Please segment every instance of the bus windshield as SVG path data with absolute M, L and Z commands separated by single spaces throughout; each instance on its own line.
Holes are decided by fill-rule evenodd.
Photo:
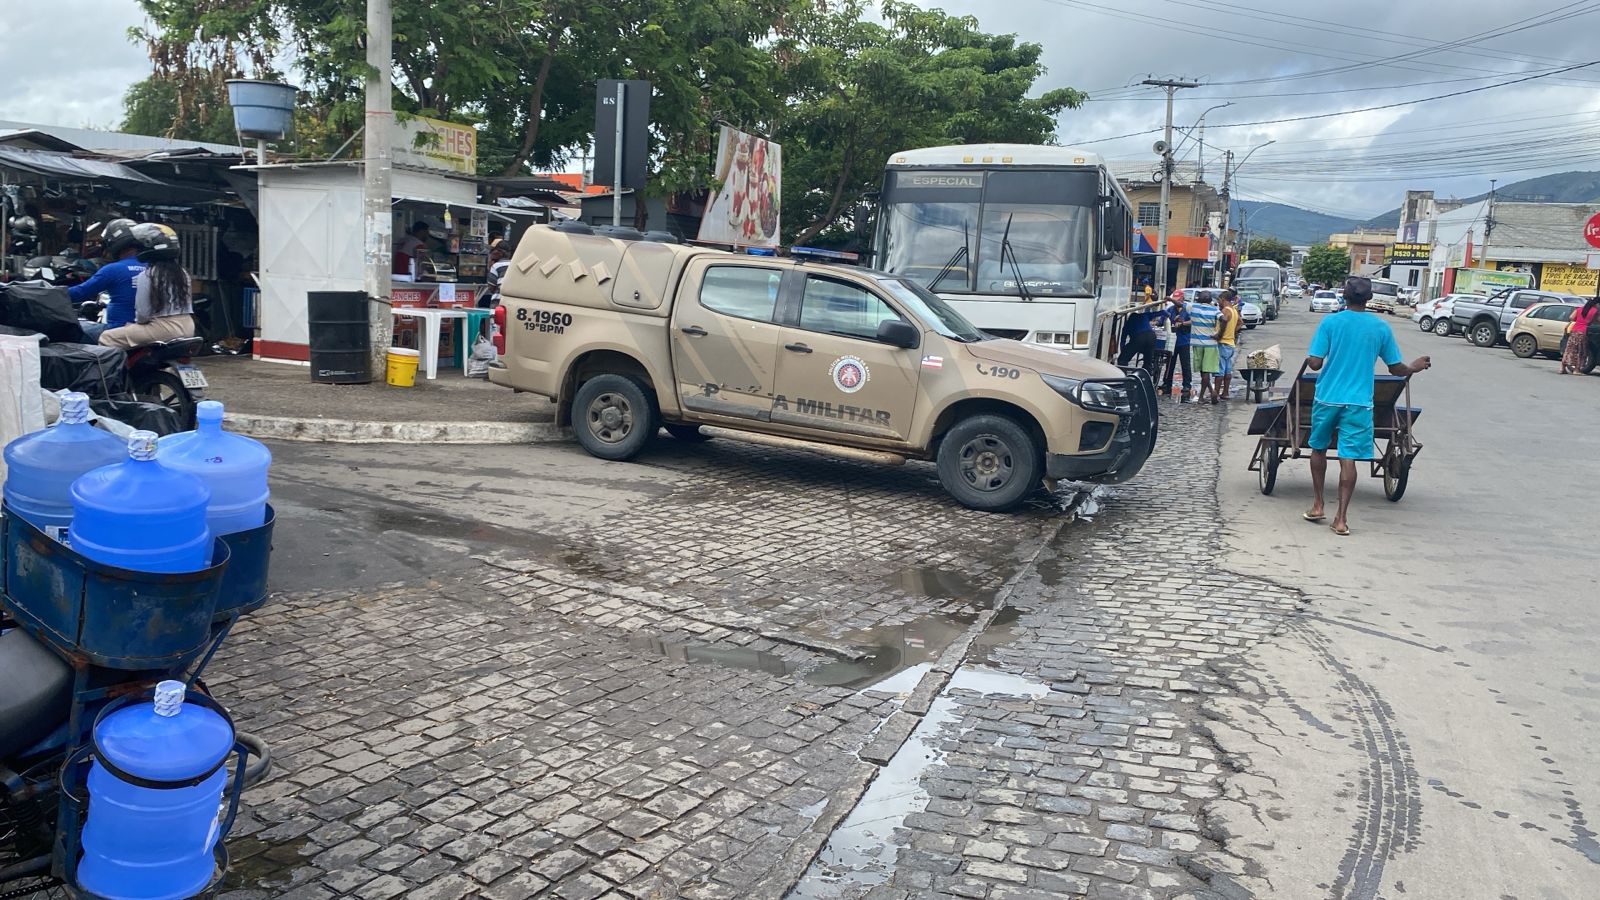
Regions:
M 1094 171 L 1080 170 L 947 171 L 903 170 L 889 172 L 884 199 L 883 268 L 937 291 L 1009 295 L 1078 297 L 1094 295 L 1093 260 L 1098 177 Z
M 968 343 L 986 340 L 988 336 L 975 327 L 937 295 L 912 280 L 893 277 L 880 277 L 877 282 L 903 303 L 926 324 L 942 336 Z

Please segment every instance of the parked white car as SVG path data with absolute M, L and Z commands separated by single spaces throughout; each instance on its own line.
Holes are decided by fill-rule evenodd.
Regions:
M 1291 285 L 1293 286 L 1286 287 L 1284 291 L 1285 296 L 1289 298 L 1301 298 L 1303 295 L 1303 288 L 1298 285 Z
M 1309 311 L 1315 313 L 1327 313 L 1338 312 L 1343 306 L 1339 293 L 1331 290 L 1320 290 L 1315 292 L 1309 304 Z
M 1247 329 L 1253 329 L 1262 324 L 1265 320 L 1262 308 L 1257 302 L 1241 299 L 1239 308 L 1240 312 L 1240 320 Z
M 1442 336 L 1449 336 L 1460 332 L 1451 322 L 1451 318 L 1456 298 L 1467 298 L 1481 301 L 1481 296 L 1476 294 L 1452 293 L 1440 298 L 1422 302 L 1416 306 L 1411 317 L 1412 321 L 1416 322 L 1420 330 Z

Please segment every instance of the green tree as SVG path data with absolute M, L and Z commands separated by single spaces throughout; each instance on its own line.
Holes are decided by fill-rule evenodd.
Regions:
M 185 100 L 180 100 L 180 89 L 176 83 L 167 79 L 154 76 L 129 86 L 123 97 L 124 113 L 121 129 L 129 133 L 232 144 L 238 140 L 225 90 L 218 95 L 207 88 L 204 96 L 189 95 Z
M 1301 267 L 1301 273 L 1304 281 L 1324 285 L 1332 285 L 1341 281 L 1349 274 L 1351 262 L 1348 250 L 1323 243 L 1314 245 L 1309 248 Z
M 1287 242 L 1275 237 L 1267 236 L 1249 238 L 1246 259 L 1264 259 L 1273 261 L 1284 267 L 1288 266 L 1292 258 L 1292 249 Z

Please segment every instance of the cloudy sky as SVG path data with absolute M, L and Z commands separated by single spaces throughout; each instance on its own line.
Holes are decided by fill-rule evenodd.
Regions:
M 1146 77 L 1192 79 L 1202 86 L 1180 92 L 1174 120 L 1186 130 L 1212 105 L 1233 104 L 1206 114 L 1205 156 L 1208 173 L 1219 170 L 1222 150 L 1242 155 L 1270 140 L 1240 171 L 1236 193 L 1244 198 L 1283 201 L 1331 213 L 1364 216 L 1394 207 L 1408 187 L 1464 196 L 1539 174 L 1600 166 L 1600 65 L 1558 72 L 1600 59 L 1600 0 L 1455 0 L 1447 5 L 1371 0 L 1058 0 L 948 0 L 927 4 L 974 16 L 990 32 L 1014 32 L 1043 45 L 1049 73 L 1040 87 L 1071 86 L 1090 91 L 1093 101 L 1061 117 L 1060 142 L 1087 145 L 1113 158 L 1154 160 L 1149 148 L 1165 112 L 1159 89 L 1136 87 Z M 8 87 L 0 99 L 0 119 L 108 127 L 119 121 L 122 90 L 149 71 L 143 50 L 126 39 L 126 30 L 142 21 L 134 0 L 3 0 L 7 33 L 0 47 Z M 1200 147 L 1192 137 L 1181 144 L 1180 155 L 1193 161 Z

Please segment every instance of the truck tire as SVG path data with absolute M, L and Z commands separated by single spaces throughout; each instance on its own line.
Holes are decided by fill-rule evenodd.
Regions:
M 950 495 L 964 506 L 986 512 L 1003 512 L 1014 508 L 1042 482 L 1042 449 L 1026 429 L 1010 418 L 985 414 L 963 419 L 950 429 L 942 440 L 937 456 L 937 469 L 940 483 Z
M 659 420 L 654 398 L 648 388 L 635 378 L 617 374 L 602 374 L 585 381 L 576 392 L 572 414 L 572 423 L 579 443 L 590 455 L 609 460 L 625 460 L 636 456 L 657 432 Z
M 1475 346 L 1483 348 L 1490 348 L 1495 346 L 1499 340 L 1498 326 L 1492 320 L 1482 319 L 1472 323 L 1468 331 L 1469 341 Z
M 1526 359 L 1534 357 L 1538 352 L 1538 342 L 1534 335 L 1529 333 L 1523 333 L 1516 336 L 1511 342 L 1512 353 L 1519 358 Z
M 686 443 L 701 443 L 711 440 L 710 436 L 702 432 L 700 425 L 690 424 L 667 423 L 663 425 L 664 430 L 674 439 Z

